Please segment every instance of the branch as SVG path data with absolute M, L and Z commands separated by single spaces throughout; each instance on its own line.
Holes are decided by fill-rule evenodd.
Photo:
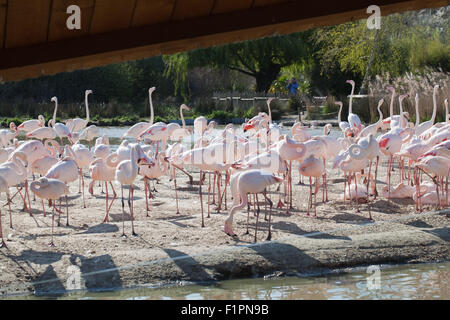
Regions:
M 237 52 L 235 52 L 236 55 L 240 61 L 244 66 L 245 67 L 251 72 L 254 74 L 258 73 L 250 67 L 249 66 L 244 60 L 241 55 Z
M 254 77 L 256 76 L 256 72 L 254 73 L 249 72 L 240 68 L 235 67 L 231 66 L 226 66 L 228 69 L 237 71 L 248 75 Z

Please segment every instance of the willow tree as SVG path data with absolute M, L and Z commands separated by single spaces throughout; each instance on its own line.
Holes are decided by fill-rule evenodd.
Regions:
M 193 68 L 206 66 L 219 69 L 223 68 L 237 71 L 256 78 L 256 92 L 267 92 L 273 82 L 277 77 L 282 67 L 301 61 L 307 58 L 310 51 L 308 40 L 310 35 L 306 32 L 281 36 L 277 36 L 255 40 L 202 49 L 186 52 L 163 57 L 167 67 L 165 74 L 174 80 L 175 87 L 175 91 L 185 96 L 188 89 L 187 80 L 187 72 Z

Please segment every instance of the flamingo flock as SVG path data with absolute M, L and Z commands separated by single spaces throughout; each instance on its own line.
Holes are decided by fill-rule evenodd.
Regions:
M 109 223 L 111 210 L 118 195 L 113 185 L 120 187 L 122 214 L 122 236 L 126 237 L 125 226 L 126 201 L 130 212 L 131 235 L 138 236 L 135 227 L 134 194 L 139 177 L 144 184 L 147 217 L 151 218 L 151 199 L 155 198 L 156 187 L 150 184 L 167 174 L 173 182 L 177 213 L 180 213 L 176 172 L 180 171 L 189 177 L 190 184 L 194 184 L 191 168 L 197 168 L 201 219 L 201 227 L 205 227 L 204 204 L 202 186 L 208 183 L 207 218 L 210 218 L 211 205 L 215 205 L 218 212 L 223 209 L 230 212 L 224 223 L 225 234 L 234 237 L 233 218 L 240 210 L 247 208 L 247 233 L 252 205 L 256 219 L 254 240 L 256 243 L 260 206 L 258 198 L 262 196 L 265 206 L 269 205 L 267 241 L 272 239 L 271 228 L 273 193 L 278 195 L 276 209 L 285 208 L 284 214 L 291 215 L 295 205 L 292 171 L 298 168 L 300 189 L 304 185 L 302 176 L 308 179 L 309 198 L 305 210 L 307 216 L 317 217 L 317 195 L 322 189 L 322 202 L 329 202 L 327 176 L 330 170 L 339 170 L 344 178 L 343 202 L 354 203 L 356 212 L 360 212 L 360 203 L 366 203 L 371 220 L 370 203 L 379 196 L 390 200 L 396 198 L 412 198 L 419 213 L 425 205 L 435 205 L 437 209 L 449 206 L 448 181 L 450 173 L 450 120 L 448 114 L 448 99 L 445 100 L 446 116 L 445 121 L 436 123 L 438 84 L 433 89 L 433 113 L 431 120 L 420 123 L 419 96 L 415 96 L 416 124 L 409 123 L 409 114 L 403 111 L 403 102 L 408 94 L 398 96 L 400 111 L 398 115 L 394 115 L 395 89 L 391 87 L 385 88 L 392 93 L 389 118 L 384 118 L 381 110 L 384 100 L 378 102 L 378 122 L 365 126 L 353 111 L 352 104 L 355 81 L 347 80 L 351 87 L 347 122 L 341 119 L 343 103 L 339 102 L 338 126 L 343 134 L 339 137 L 330 136 L 331 124 L 325 125 L 323 135 L 313 136 L 309 127 L 299 123 L 294 124 L 289 133 L 283 134 L 280 126 L 272 121 L 271 98 L 267 102 L 268 112 L 260 112 L 242 125 L 241 130 L 237 130 L 230 123 L 222 130 L 214 130 L 217 124 L 201 116 L 195 119 L 193 128 L 186 126 L 183 111 L 190 108 L 184 104 L 179 107 L 181 124 L 155 122 L 152 97 L 155 87 L 149 88 L 150 121 L 137 123 L 123 134 L 121 143 L 115 151 L 111 149 L 108 135 L 101 136 L 97 126 L 89 126 L 89 114 L 88 97 L 93 90 L 85 90 L 86 119 L 76 118 L 60 123 L 55 122 L 59 103 L 57 97 L 50 98 L 55 105 L 53 116 L 46 127 L 44 116 L 26 121 L 17 127 L 13 122 L 8 129 L 0 129 L 0 194 L 6 193 L 9 217 L 9 227 L 13 229 L 11 204 L 18 194 L 25 210 L 32 216 L 30 193 L 41 199 L 43 216 L 46 217 L 45 200 L 52 209 L 52 237 L 49 245 L 54 246 L 53 235 L 55 211 L 60 225 L 63 198 L 65 203 L 66 226 L 70 226 L 69 205 L 70 186 L 78 179 L 78 191 L 81 195 L 86 209 L 84 177 L 88 174 L 91 180 L 88 189 L 90 195 L 94 196 L 96 184 L 100 184 L 105 193 L 105 213 L 102 223 Z M 377 183 L 380 163 L 387 158 L 387 181 L 378 194 Z M 395 161 L 400 181 L 396 186 L 391 183 Z M 6 247 L 2 231 L 2 216 L 0 211 L 0 247 Z M 190 136 L 193 148 L 189 149 L 181 142 Z M 26 140 L 17 141 L 20 130 L 26 133 Z M 231 193 L 232 203 L 227 209 L 227 192 Z M 124 187 L 128 187 L 128 200 L 124 195 Z M 84 145 L 80 141 L 87 141 L 89 145 Z

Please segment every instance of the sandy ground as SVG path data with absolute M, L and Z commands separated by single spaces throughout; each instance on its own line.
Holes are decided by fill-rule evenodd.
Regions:
M 31 201 L 33 217 L 22 211 L 23 204 L 18 196 L 13 200 L 13 229 L 9 227 L 8 207 L 1 206 L 3 231 L 8 248 L 0 248 L 0 292 L 5 294 L 67 289 L 67 279 L 73 271 L 69 266 L 77 266 L 86 281 L 83 286 L 89 289 L 104 287 L 116 287 L 181 280 L 205 280 L 262 275 L 282 270 L 291 263 L 318 261 L 307 265 L 308 269 L 344 267 L 368 264 L 372 262 L 388 263 L 449 260 L 449 223 L 448 212 L 436 215 L 416 214 L 413 200 L 387 200 L 379 197 L 369 205 L 375 224 L 368 220 L 368 204 L 360 204 L 361 213 L 355 212 L 355 206 L 343 201 L 343 173 L 329 169 L 328 173 L 329 201 L 322 204 L 322 192 L 317 196 L 317 218 L 305 215 L 310 186 L 298 184 L 298 171 L 294 169 L 294 208 L 289 216 L 285 214 L 286 209 L 272 209 L 272 243 L 265 247 L 266 255 L 251 256 L 240 251 L 253 243 L 256 217 L 250 213 L 250 234 L 246 234 L 246 210 L 235 215 L 234 230 L 239 236 L 232 238 L 224 233 L 224 223 L 229 210 L 216 211 L 214 205 L 210 205 L 211 215 L 207 218 L 207 204 L 208 176 L 202 189 L 204 197 L 205 227 L 201 229 L 201 218 L 198 185 L 189 186 L 187 176 L 177 173 L 180 214 L 176 214 L 176 204 L 173 184 L 166 175 L 156 185 L 155 199 L 150 200 L 150 216 L 146 217 L 143 181 L 137 179 L 134 203 L 136 237 L 131 235 L 131 224 L 128 206 L 125 201 L 125 229 L 126 237 L 122 237 L 122 205 L 118 197 L 111 210 L 109 223 L 102 223 L 105 213 L 105 196 L 96 184 L 94 197 L 87 192 L 89 177 L 85 178 L 86 190 L 86 208 L 84 208 L 77 181 L 71 184 L 69 202 L 70 226 L 66 226 L 66 215 L 61 215 L 61 227 L 55 224 L 54 237 L 55 247 L 49 247 L 51 232 L 51 216 L 43 217 L 41 200 Z M 267 236 L 268 222 L 263 218 L 266 211 L 260 196 L 261 210 L 258 227 L 258 243 L 264 242 Z M 385 184 L 386 163 L 382 163 L 379 170 L 378 190 Z M 290 246 L 304 245 L 303 249 L 275 248 L 281 242 Z M 294 260 L 288 261 L 272 255 L 283 251 Z M 198 255 L 205 256 L 215 254 L 217 258 L 206 259 L 200 268 Z M 272 187 L 270 195 L 276 205 L 278 201 L 278 193 Z M 400 181 L 397 167 L 393 173 L 393 183 Z M 184 259 L 191 261 L 188 268 L 176 263 Z M 291 243 L 305 238 L 297 235 L 309 235 L 307 243 Z M 401 218 L 406 218 L 404 222 L 378 223 Z M 198 180 L 198 169 L 191 168 L 194 179 Z M 326 232 L 327 237 L 319 236 L 315 238 L 314 232 Z M 369 248 L 371 253 L 361 253 L 362 248 Z M 228 190 L 228 209 L 232 201 Z M 419 232 L 416 228 L 425 228 L 428 232 Z M 425 212 L 435 208 L 424 206 Z M 110 272 L 96 273 L 109 268 Z M 116 192 L 120 196 L 120 188 L 116 187 Z M 320 250 L 313 246 L 324 246 Z M 370 249 L 376 243 L 378 247 Z M 140 264 L 145 267 L 134 267 Z

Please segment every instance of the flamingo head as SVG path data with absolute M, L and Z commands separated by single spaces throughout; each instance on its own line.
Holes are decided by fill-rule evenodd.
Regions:
M 393 93 L 395 92 L 395 88 L 391 86 L 389 86 L 385 88 L 392 93 Z
M 18 129 L 14 122 L 11 122 L 10 125 L 10 129 L 13 131 L 17 131 Z
M 335 104 L 340 106 L 341 108 L 343 106 L 343 102 L 339 101 L 336 101 Z
M 185 110 L 190 111 L 190 109 L 187 105 L 183 104 L 182 104 L 181 108 Z
M 399 101 L 403 101 L 405 98 L 409 96 L 409 94 L 407 93 L 404 94 L 399 96 Z
M 55 96 L 51 98 L 51 102 L 53 102 L 57 103 L 58 101 L 57 97 Z
M 353 80 L 347 80 L 346 83 L 351 84 L 349 85 L 355 86 L 355 81 Z
M 149 87 L 149 92 L 150 94 L 156 90 L 156 87 L 151 87 L 150 89 Z
M 383 105 L 384 101 L 383 97 L 380 101 L 379 99 L 378 107 L 381 107 Z
M 86 90 L 85 93 L 85 95 L 88 95 L 93 93 L 93 91 L 91 90 Z

